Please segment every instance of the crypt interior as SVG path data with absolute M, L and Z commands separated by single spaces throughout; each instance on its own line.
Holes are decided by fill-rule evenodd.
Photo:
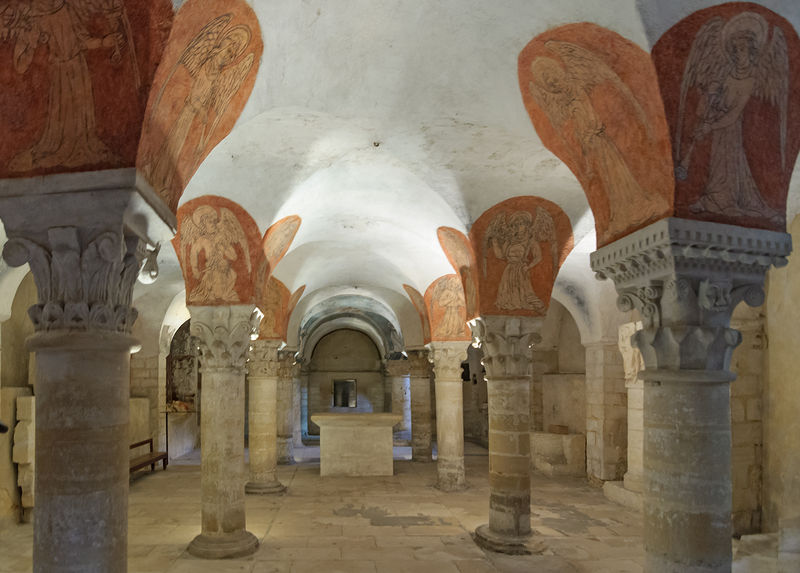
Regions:
M 535 0 L 410 2 L 399 0 L 7 0 L 0 3 L 0 417 L 9 430 L 0 435 L 0 573 L 238 572 L 469 573 L 525 571 L 691 573 L 800 571 L 800 275 L 791 244 L 800 227 L 800 5 L 796 0 L 720 3 L 707 0 Z

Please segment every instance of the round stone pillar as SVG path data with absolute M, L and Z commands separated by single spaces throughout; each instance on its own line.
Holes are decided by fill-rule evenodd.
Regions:
M 295 464 L 293 438 L 293 415 L 294 399 L 293 394 L 295 371 L 295 352 L 291 350 L 279 351 L 279 374 L 277 386 L 277 442 L 278 464 L 283 465 Z
M 490 495 L 489 523 L 476 528 L 476 542 L 486 549 L 511 554 L 529 554 L 533 548 L 530 541 L 530 418 L 531 344 L 538 341 L 543 318 L 489 316 L 477 320 L 474 328 L 484 354 L 483 363 L 485 367 L 488 389 L 489 443 L 489 473 Z
M 208 307 L 190 306 L 190 332 L 198 339 L 201 353 L 201 370 L 203 378 L 201 433 L 201 532 L 189 545 L 188 552 L 197 557 L 212 559 L 240 557 L 254 553 L 258 546 L 258 539 L 246 529 L 245 505 L 244 410 L 245 358 L 253 329 L 251 322 L 254 312 L 254 305 Z
M 399 360 L 387 360 L 385 368 L 387 377 L 391 392 L 391 412 L 402 416 L 401 422 L 396 426 L 395 431 L 405 431 L 409 430 L 411 425 L 410 417 L 409 384 L 409 362 L 406 358 Z
M 433 342 L 429 344 L 430 352 L 430 360 L 433 365 L 436 397 L 437 445 L 438 456 L 437 460 L 438 488 L 444 491 L 457 491 L 466 488 L 464 465 L 463 391 L 463 382 L 461 378 L 462 362 L 466 359 L 468 342 Z
M 3 257 L 11 268 L 29 264 L 37 289 L 37 303 L 27 309 L 36 333 L 28 339 L 28 348 L 36 353 L 35 460 L 36 513 L 34 521 L 33 572 L 62 573 L 72 572 L 115 573 L 127 571 L 127 501 L 129 477 L 129 435 L 130 352 L 138 343 L 129 335 L 138 313 L 131 305 L 133 288 L 150 240 L 142 235 L 145 231 L 165 239 L 172 231 L 133 187 L 133 171 L 121 170 L 103 175 L 104 191 L 85 192 L 86 176 L 61 175 L 35 192 L 42 180 L 6 181 L 0 212 L 8 239 L 3 249 Z M 132 229 L 130 217 L 138 218 Z
M 624 312 L 638 309 L 644 327 L 633 336 L 633 343 L 641 352 L 645 367 L 640 377 L 644 382 L 643 410 L 644 526 L 645 570 L 649 573 L 730 573 L 732 563 L 730 382 L 736 377 L 729 369 L 731 353 L 742 337 L 729 327 L 731 314 L 741 300 L 754 307 L 764 303 L 763 278 L 770 265 L 783 266 L 791 249 L 791 237 L 785 234 L 706 222 L 666 218 L 606 246 L 591 255 L 591 264 L 599 279 L 612 278 L 618 293 L 617 307 Z
M 432 414 L 430 384 L 431 367 L 426 349 L 407 350 L 409 365 L 409 382 L 411 398 L 410 402 L 412 455 L 412 460 L 419 462 L 432 462 Z
M 29 348 L 36 352 L 37 367 L 36 396 L 35 466 L 36 516 L 34 520 L 34 572 L 123 572 L 127 570 L 127 501 L 129 478 L 129 382 L 130 352 L 136 341 L 128 335 L 106 332 L 71 333 L 39 332 L 29 339 Z
M 249 480 L 244 488 L 247 494 L 265 494 L 285 492 L 285 486 L 279 482 L 276 476 L 277 456 L 277 423 L 276 414 L 278 369 L 277 354 L 281 341 L 256 340 L 252 343 L 249 355 L 247 379 L 249 388 L 248 418 L 249 430 Z

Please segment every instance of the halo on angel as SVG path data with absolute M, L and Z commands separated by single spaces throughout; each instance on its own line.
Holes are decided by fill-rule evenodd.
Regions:
M 162 99 L 176 72 L 183 67 L 192 79 L 189 91 L 176 117 L 166 126 L 160 126 L 159 130 L 167 132 L 158 150 L 144 160 L 143 171 L 154 189 L 166 198 L 171 196 L 176 184 L 175 179 L 184 148 L 193 129 L 199 129 L 199 134 L 186 166 L 180 170 L 189 177 L 194 172 L 207 151 L 209 143 L 234 96 L 241 86 L 254 64 L 255 56 L 252 52 L 243 57 L 251 41 L 251 31 L 247 25 L 230 25 L 233 14 L 223 14 L 205 25 L 186 47 L 162 85 L 152 106 L 148 121 L 152 125 L 157 115 L 170 114 L 169 106 L 161 107 Z
M 780 27 L 773 25 L 770 37 L 770 26 L 761 15 L 751 12 L 743 12 L 726 21 L 720 17 L 712 18 L 701 27 L 694 39 L 682 78 L 677 126 L 674 143 L 676 180 L 682 181 L 688 178 L 692 168 L 691 162 L 697 144 L 707 138 L 711 139 L 710 158 L 702 194 L 698 200 L 689 206 L 689 212 L 764 218 L 779 224 L 783 222 L 783 214 L 766 203 L 753 177 L 744 144 L 743 125 L 747 104 L 753 96 L 776 108 L 779 118 L 781 169 L 786 170 L 786 139 L 789 86 L 788 50 L 784 34 Z M 687 97 L 693 89 L 700 93 L 694 123 L 687 117 L 686 108 Z M 685 131 L 691 131 L 686 147 L 683 137 Z

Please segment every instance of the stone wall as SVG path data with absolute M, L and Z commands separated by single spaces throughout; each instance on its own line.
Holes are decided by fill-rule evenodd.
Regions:
M 800 392 L 798 382 L 800 370 L 800 352 L 797 347 L 800 333 L 800 256 L 796 252 L 789 257 L 789 265 L 780 269 L 773 269 L 769 271 L 766 305 L 767 363 L 763 409 L 764 451 L 763 517 L 762 522 L 765 531 L 777 531 L 782 521 L 787 522 L 800 516 L 800 427 Z M 800 233 L 800 216 L 794 219 L 789 229 L 793 237 L 796 250 Z
M 621 480 L 626 472 L 627 446 L 627 392 L 622 358 L 616 340 L 612 343 L 599 343 L 588 345 L 586 349 L 586 408 L 587 472 L 591 480 Z
M 762 410 L 763 374 L 765 350 L 765 338 L 762 308 L 751 308 L 742 303 L 736 308 L 730 324 L 742 333 L 742 343 L 735 349 L 732 357 L 731 370 L 737 374 L 737 378 L 731 385 L 732 479 L 733 497 L 732 515 L 734 534 L 739 535 L 757 533 L 761 531 L 763 430 L 762 425 Z

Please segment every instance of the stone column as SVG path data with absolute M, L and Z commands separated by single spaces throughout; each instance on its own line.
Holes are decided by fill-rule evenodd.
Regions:
M 628 393 L 628 432 L 627 455 L 627 470 L 623 478 L 624 488 L 637 493 L 642 493 L 644 488 L 643 450 L 644 424 L 643 398 L 644 386 L 639 374 L 644 367 L 642 356 L 640 351 L 632 345 L 632 336 L 642 327 L 642 323 L 633 322 L 624 324 L 619 327 L 619 341 L 618 345 L 622 356 L 625 375 L 625 383 Z
M 457 491 L 466 488 L 464 468 L 463 390 L 463 382 L 461 378 L 462 362 L 466 359 L 468 342 L 437 342 L 429 343 L 430 355 L 429 359 L 433 365 L 435 380 L 437 432 L 437 446 L 438 450 L 437 467 L 438 478 L 437 487 L 444 491 Z
M 267 494 L 283 492 L 287 488 L 276 479 L 277 455 L 277 424 L 276 409 L 277 405 L 278 357 L 278 350 L 282 342 L 256 339 L 251 346 L 248 363 L 249 406 L 248 410 L 249 436 L 249 480 L 245 487 L 245 492 L 253 494 Z
M 586 344 L 586 398 L 587 474 L 590 481 L 621 480 L 624 474 L 624 463 L 626 454 L 627 426 L 627 398 L 622 360 L 617 341 L 601 340 Z
M 478 544 L 489 550 L 512 554 L 526 554 L 541 549 L 530 544 L 530 431 L 531 345 L 540 340 L 539 334 L 543 318 L 499 316 L 486 316 L 475 321 L 474 332 L 476 340 L 481 344 L 488 388 L 489 444 L 489 474 L 490 496 L 489 523 L 477 527 L 475 538 Z
M 2 257 L 12 268 L 29 264 L 36 283 L 38 302 L 28 310 L 36 331 L 28 340 L 28 349 L 36 353 L 35 468 L 36 516 L 34 522 L 33 565 L 34 572 L 124 572 L 127 568 L 127 505 L 129 470 L 129 401 L 130 351 L 139 344 L 129 333 L 138 314 L 132 306 L 132 290 L 146 253 L 146 243 L 167 239 L 174 233 L 175 219 L 152 192 L 145 200 L 135 186 L 134 170 L 112 170 L 101 173 L 50 176 L 3 182 L 0 213 L 8 239 Z
M 408 399 L 409 375 L 409 361 L 406 359 L 398 360 L 386 360 L 386 374 L 391 390 L 391 412 L 403 416 L 402 421 L 395 428 L 396 431 L 407 431 L 410 427 L 410 404 Z
M 644 382 L 644 541 L 646 556 L 645 569 L 649 572 L 730 572 L 732 557 L 731 534 L 731 428 L 729 383 L 736 377 L 729 369 L 731 353 L 742 337 L 728 326 L 733 308 L 742 300 L 755 307 L 764 301 L 763 278 L 770 265 L 783 266 L 791 249 L 791 238 L 786 234 L 668 217 L 598 250 L 591 257 L 591 264 L 599 278 L 612 278 L 619 295 L 617 305 L 624 313 L 637 308 L 642 317 L 643 327 L 633 338 L 643 356 L 645 369 L 641 376 Z
M 189 306 L 191 316 L 190 331 L 199 341 L 202 379 L 201 410 L 201 497 L 202 501 L 201 532 L 189 545 L 188 552 L 197 557 L 212 559 L 240 557 L 255 553 L 259 543 L 254 535 L 246 530 L 245 503 L 244 422 L 244 392 L 246 353 L 250 345 L 254 316 L 260 318 L 253 305 L 214 306 Z
M 428 360 L 428 351 L 424 349 L 407 350 L 409 365 L 409 379 L 410 383 L 412 460 L 420 462 L 432 462 L 432 417 L 430 383 L 430 370 L 431 366 Z
M 279 373 L 277 389 L 277 442 L 278 464 L 283 465 L 295 464 L 293 440 L 293 386 L 295 354 L 295 350 L 281 350 L 279 354 Z

